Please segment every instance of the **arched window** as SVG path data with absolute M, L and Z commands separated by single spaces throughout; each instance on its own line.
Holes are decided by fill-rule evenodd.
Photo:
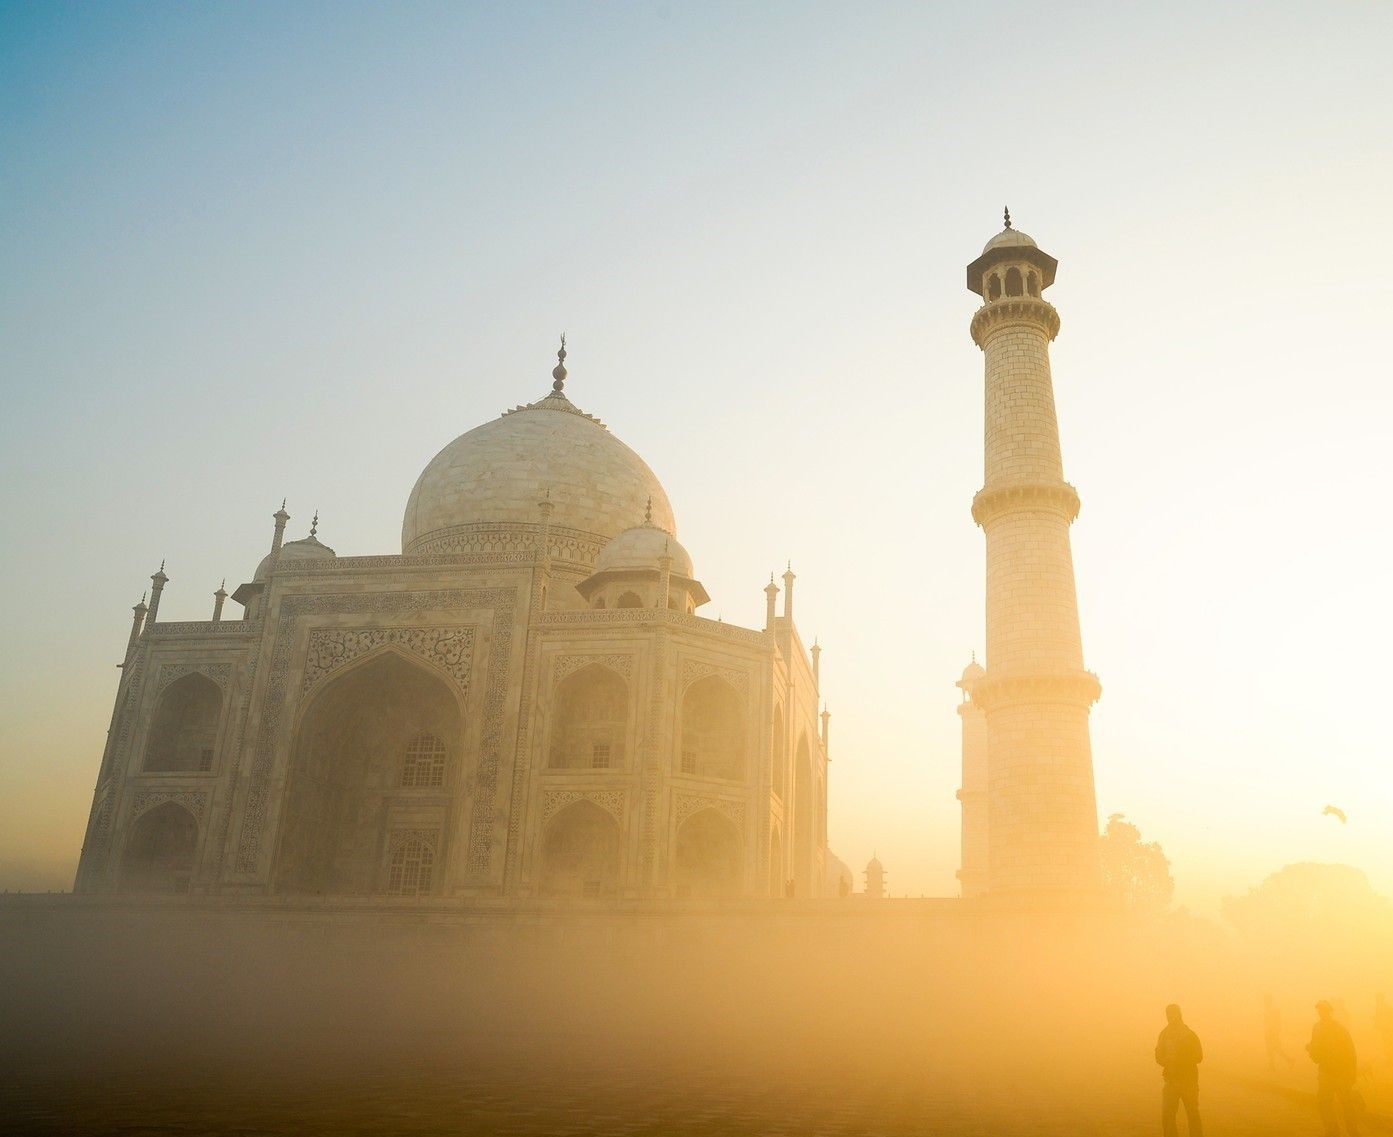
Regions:
M 212 769 L 217 728 L 222 706 L 222 690 L 211 680 L 200 673 L 191 673 L 170 684 L 161 696 L 151 726 L 145 754 L 144 769 L 150 772 L 207 771 Z
M 411 897 L 424 896 L 430 894 L 434 859 L 434 849 L 429 843 L 417 837 L 410 837 L 402 840 L 394 846 L 389 863 L 387 890 L 389 895 Z
M 1035 272 L 1031 271 L 1027 277 L 1027 290 L 1029 295 L 1033 297 L 1039 297 L 1040 293 L 1039 286 L 1039 278 Z
M 603 597 L 597 597 L 594 603 L 594 609 L 605 609 L 606 605 Z
M 120 884 L 124 890 L 154 892 L 187 892 L 193 871 L 199 825 L 189 811 L 173 801 L 166 801 L 140 815 L 131 828 L 122 859 Z
M 1023 285 L 1022 276 L 1019 268 L 1013 266 L 1007 270 L 1005 288 L 1007 297 L 1017 297 L 1023 294 Z
M 426 788 L 444 786 L 447 750 L 443 741 L 433 734 L 423 732 L 410 739 L 404 750 L 400 783 L 403 787 Z
M 591 664 L 565 678 L 555 690 L 549 742 L 549 767 L 561 769 L 600 769 L 623 767 L 628 718 L 628 686 L 616 672 L 598 664 Z
M 734 689 L 718 676 L 710 675 L 688 686 L 682 705 L 680 748 L 680 771 L 685 774 L 734 780 L 744 777 L 745 761 L 744 750 L 745 738 L 743 701 Z
M 635 592 L 625 592 L 619 598 L 617 602 L 616 607 L 621 609 L 642 607 L 642 599 Z
M 999 299 L 1002 293 L 1001 280 L 998 274 L 994 273 L 989 277 L 988 288 L 988 300 L 994 300 Z
M 786 795 L 788 758 L 783 708 L 776 705 L 774 715 L 771 767 L 773 792 L 782 799 Z

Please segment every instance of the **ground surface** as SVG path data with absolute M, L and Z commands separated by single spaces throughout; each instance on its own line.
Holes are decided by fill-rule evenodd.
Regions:
M 840 1078 L 801 1084 L 684 1063 L 679 1071 L 653 1059 L 614 1066 L 581 1057 L 530 1068 L 526 1063 L 392 1066 L 353 1063 L 346 1055 L 341 1069 L 302 1076 L 248 1067 L 237 1075 L 224 1070 L 130 1070 L 93 1079 L 59 1069 L 24 1071 L 22 1085 L 5 1077 L 7 1131 L 37 1134 L 494 1134 L 527 1137 L 556 1134 L 677 1135 L 808 1135 L 846 1137 L 939 1134 L 1128 1137 L 1159 1132 L 1156 1085 L 1100 1086 L 1062 1099 L 1036 1093 L 1003 1094 L 1001 1086 L 967 1084 L 959 1074 L 931 1084 L 879 1077 L 872 1071 L 846 1072 Z M 1208 1077 L 1201 1102 L 1209 1132 L 1237 1137 L 1321 1133 L 1310 1092 L 1280 1092 L 1218 1074 Z

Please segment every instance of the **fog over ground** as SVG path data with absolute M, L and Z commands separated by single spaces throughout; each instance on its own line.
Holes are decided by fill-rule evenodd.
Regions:
M 34 1132 L 464 1132 L 1151 1133 L 1161 1081 L 1151 1053 L 1167 1002 L 1179 1002 L 1207 1048 L 1201 1079 L 1212 1126 L 1234 1133 L 1309 1132 L 1315 1123 L 1312 1069 L 1300 1050 L 1317 996 L 1344 1000 L 1367 1052 L 1366 1093 L 1376 1111 L 1387 1098 L 1390 1068 L 1366 1024 L 1375 992 L 1389 976 L 1381 945 L 1332 924 L 1312 937 L 1287 936 L 1268 953 L 1212 923 L 1184 919 L 1009 915 L 946 902 L 773 902 L 662 910 L 392 913 L 374 904 L 351 911 L 285 906 L 250 913 L 219 905 L 72 904 L 32 899 L 0 908 L 0 1058 L 10 1113 Z M 1286 1011 L 1286 1046 L 1301 1066 L 1269 1076 L 1262 1049 L 1262 994 L 1271 990 Z

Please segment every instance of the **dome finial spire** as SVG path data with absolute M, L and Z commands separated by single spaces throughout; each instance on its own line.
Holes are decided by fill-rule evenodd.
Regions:
M 558 394 L 562 393 L 567 373 L 564 363 L 567 354 L 565 346 L 566 338 L 564 331 L 560 337 L 560 347 L 557 354 L 558 362 L 552 373 L 553 377 L 553 391 Z
M 652 497 L 650 494 L 647 499 L 644 519 L 646 524 L 652 525 Z
M 317 508 L 313 515 L 309 536 L 313 538 L 317 536 L 318 514 Z
M 1011 219 L 1009 211 L 1009 207 L 1004 207 L 1004 222 L 1006 230 L 1010 230 L 1012 227 Z

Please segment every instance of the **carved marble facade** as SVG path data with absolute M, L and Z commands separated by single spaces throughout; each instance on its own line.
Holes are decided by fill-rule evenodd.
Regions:
M 827 773 L 825 719 L 819 725 L 816 669 L 793 624 L 790 572 L 782 615 L 770 595 L 766 627 L 749 630 L 695 614 L 704 599 L 661 487 L 641 459 L 561 395 L 559 379 L 553 394 L 462 435 L 428 466 L 409 502 L 401 555 L 338 557 L 316 535 L 284 542 L 287 513 L 278 511 L 271 553 L 234 595 L 244 618 L 191 622 L 159 620 L 160 571 L 148 617 L 138 605 L 92 805 L 76 886 L 83 891 L 142 889 L 228 894 L 458 898 L 597 899 L 635 897 L 819 895 L 825 862 Z

